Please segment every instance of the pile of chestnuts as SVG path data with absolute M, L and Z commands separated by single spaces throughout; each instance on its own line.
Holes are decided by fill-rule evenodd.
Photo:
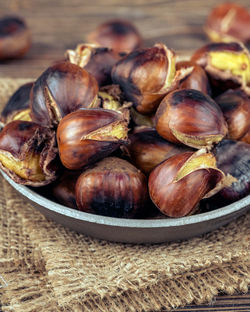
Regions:
M 0 133 L 0 168 L 16 182 L 46 191 L 47 196 L 66 206 L 86 212 L 107 216 L 123 218 L 147 218 L 182 217 L 201 211 L 203 204 L 210 209 L 231 203 L 249 194 L 250 189 L 250 57 L 248 49 L 239 41 L 210 43 L 196 51 L 188 61 L 177 62 L 176 53 L 162 43 L 158 43 L 151 47 L 141 47 L 142 39 L 135 27 L 126 21 L 114 20 L 101 25 L 89 37 L 90 43 L 78 45 L 75 50 L 66 51 L 65 60 L 52 65 L 33 82 L 21 86 L 11 97 L 1 113 L 2 129 Z

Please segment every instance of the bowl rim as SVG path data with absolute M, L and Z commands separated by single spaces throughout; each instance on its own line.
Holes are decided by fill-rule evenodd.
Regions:
M 59 204 L 48 199 L 25 186 L 14 182 L 10 177 L 1 170 L 0 170 L 3 176 L 13 188 L 31 201 L 49 210 L 62 215 L 79 220 L 103 225 L 127 228 L 158 228 L 175 227 L 204 222 L 226 216 L 238 211 L 243 208 L 249 205 L 250 207 L 250 195 L 247 196 L 231 204 L 211 211 L 184 217 L 178 218 L 154 219 L 135 219 L 117 218 L 93 214 L 84 212 Z

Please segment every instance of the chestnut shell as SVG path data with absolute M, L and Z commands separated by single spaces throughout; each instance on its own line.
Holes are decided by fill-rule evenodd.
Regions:
M 97 163 L 82 173 L 77 181 L 76 188 L 76 199 L 79 210 L 106 216 L 124 218 L 134 218 L 145 207 L 148 199 L 147 182 L 146 178 L 140 171 L 127 161 L 116 157 L 108 157 Z
M 9 16 L 0 20 L 0 60 L 3 60 L 23 57 L 29 49 L 31 44 L 31 35 L 29 30 L 24 20 L 19 17 L 15 16 Z

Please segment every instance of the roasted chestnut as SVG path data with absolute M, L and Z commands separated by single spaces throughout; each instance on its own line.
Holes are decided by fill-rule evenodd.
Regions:
M 171 157 L 160 164 L 150 173 L 148 185 L 149 185 L 149 193 L 152 200 L 161 212 L 170 217 L 182 217 L 194 213 L 198 206 L 201 199 L 205 197 L 208 197 L 219 191 L 224 183 L 229 184 L 234 180 L 225 176 L 223 172 L 216 167 L 216 161 L 213 154 L 201 149 L 195 153 L 191 152 L 182 153 Z
M 95 44 L 113 49 L 116 52 L 129 52 L 141 46 L 142 39 L 137 29 L 131 22 L 123 20 L 112 20 L 102 24 L 97 27 L 97 29 L 92 32 L 88 35 L 88 41 Z
M 30 92 L 33 85 L 32 81 L 23 85 L 15 91 L 13 95 L 10 98 L 4 108 L 1 114 L 1 122 L 3 122 L 3 124 L 9 123 L 10 121 L 17 120 L 22 120 L 31 121 L 30 112 L 30 105 L 29 107 L 30 99 Z
M 75 171 L 65 170 L 58 180 L 51 185 L 52 193 L 53 196 L 55 200 L 61 204 L 71 208 L 77 209 L 75 194 L 75 186 L 78 178 L 82 172 L 80 171 Z
M 60 122 L 57 131 L 57 140 L 59 149 L 60 159 L 65 167 L 72 170 L 79 169 L 83 167 L 99 160 L 110 154 L 115 150 L 123 143 L 127 141 L 129 114 L 128 110 L 121 112 L 116 112 L 112 110 L 98 109 L 82 109 L 67 115 Z
M 231 140 L 223 140 L 215 147 L 214 152 L 216 159 L 218 168 L 222 170 L 225 174 L 229 174 L 233 176 L 236 180 L 232 185 L 224 188 L 214 196 L 210 198 L 208 202 L 213 206 L 217 208 L 230 204 L 250 194 L 250 145 L 245 143 Z
M 175 53 L 162 44 L 156 44 L 151 48 L 138 49 L 132 52 L 119 61 L 113 68 L 112 73 L 112 79 L 115 84 L 119 84 L 127 100 L 133 102 L 134 107 L 139 113 L 146 114 L 151 114 L 155 112 L 161 100 L 167 93 L 176 88 L 179 82 L 186 74 L 192 70 L 192 68 L 188 69 L 184 69 L 176 73 L 175 64 Z
M 207 19 L 205 26 L 205 31 L 211 41 L 218 42 L 230 42 L 238 40 L 242 42 L 246 42 L 250 40 L 250 35 L 249 31 L 250 23 L 250 14 L 247 9 L 235 3 L 222 3 L 214 8 L 211 12 Z
M 250 144 L 250 98 L 241 90 L 229 90 L 214 99 L 219 105 L 224 115 L 226 121 L 228 125 L 228 137 L 234 140 L 243 140 Z
M 189 89 L 184 89 L 171 92 L 162 101 L 156 113 L 155 119 L 156 129 L 160 136 L 169 141 L 175 143 L 181 143 L 194 148 L 210 147 L 223 139 L 227 133 L 227 126 L 221 110 L 217 103 L 213 99 L 197 90 Z
M 147 179 L 140 171 L 127 161 L 116 157 L 108 157 L 95 164 L 81 174 L 77 181 L 75 190 L 77 203 L 79 210 L 100 215 L 123 218 L 134 218 L 142 209 L 146 209 L 147 199 L 148 201 Z
M 17 183 L 33 186 L 42 186 L 48 184 L 57 178 L 59 164 L 57 156 L 58 152 L 56 145 L 55 134 L 48 129 L 41 126 L 33 122 L 17 120 L 9 123 L 4 127 L 0 133 L 0 168 L 11 178 Z
M 185 76 L 180 82 L 178 88 L 181 89 L 194 89 L 202 92 L 206 94 L 211 95 L 211 90 L 210 83 L 209 81 L 206 73 L 202 67 L 190 61 L 181 61 L 176 64 L 176 69 L 179 70 L 183 68 L 192 68 L 192 71 Z
M 192 57 L 190 61 L 194 62 L 203 67 L 210 77 L 211 78 L 211 82 L 217 89 L 226 90 L 230 88 L 239 88 L 239 87 L 245 91 L 247 95 L 250 95 L 250 57 L 249 52 L 243 44 L 239 42 L 231 42 L 229 43 L 212 43 L 205 46 L 197 50 Z
M 4 18 L 0 20 L 0 60 L 3 60 L 23 57 L 29 49 L 31 44 L 31 34 L 24 20 L 19 17 L 14 16 L 10 16 Z
M 111 71 L 116 62 L 122 58 L 118 53 L 116 53 L 111 49 L 105 47 L 101 47 L 94 44 L 78 44 L 75 50 L 67 50 L 66 55 L 67 59 L 72 63 L 77 65 L 83 68 L 95 77 L 99 85 L 99 86 L 108 85 L 112 83 L 111 76 Z
M 66 115 L 81 108 L 91 108 L 96 107 L 100 104 L 97 97 L 98 93 L 98 85 L 95 78 L 85 70 L 76 65 L 69 62 L 60 62 L 48 68 L 36 81 L 31 91 L 31 98 L 30 102 L 31 108 L 31 116 L 32 120 L 44 126 L 51 127 L 56 127 L 60 120 Z
M 137 131 L 129 135 L 129 144 L 123 147 L 126 151 L 130 158 L 132 163 L 144 173 L 148 175 L 158 164 L 174 155 L 192 150 L 190 148 L 183 146 L 178 146 L 165 140 L 161 137 L 159 135 L 155 129 L 151 128 L 146 128 L 142 127 L 142 128 L 137 129 Z

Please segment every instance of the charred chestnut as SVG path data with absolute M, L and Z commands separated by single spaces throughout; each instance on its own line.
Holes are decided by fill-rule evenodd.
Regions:
M 250 14 L 246 8 L 242 7 L 235 3 L 223 3 L 214 8 L 209 16 L 208 16 L 205 27 L 205 31 L 211 41 L 218 42 L 230 42 L 238 40 L 242 42 L 246 42 L 250 40 L 249 28 L 250 26 Z
M 5 124 L 10 122 L 11 121 L 16 120 L 20 120 L 31 121 L 30 112 L 30 92 L 33 85 L 32 81 L 31 83 L 24 84 L 24 85 L 17 89 L 17 91 L 12 95 L 7 103 L 4 108 L 1 114 L 1 121 Z
M 0 60 L 10 59 L 23 57 L 29 49 L 31 44 L 31 35 L 29 30 L 24 20 L 18 17 L 14 16 L 10 16 L 4 18 L 0 20 Z
M 228 125 L 228 137 L 234 140 L 243 140 L 250 144 L 250 140 L 248 142 L 247 139 L 250 139 L 250 99 L 242 90 L 228 90 L 228 91 L 215 98 L 215 100 L 219 105 L 224 115 L 226 121 Z
M 66 54 L 67 58 L 70 62 L 79 66 L 87 71 L 95 77 L 99 85 L 100 86 L 107 85 L 112 83 L 111 76 L 111 71 L 116 62 L 122 58 L 118 53 L 116 53 L 111 49 L 105 47 L 101 47 L 93 44 L 79 44 L 75 50 L 67 50 Z
M 134 218 L 146 205 L 148 198 L 147 181 L 145 176 L 140 171 L 127 161 L 114 157 L 109 157 L 104 159 L 82 173 L 77 181 L 76 188 L 76 199 L 79 210 L 100 215 L 123 218 Z
M 61 62 L 48 68 L 36 81 L 31 91 L 31 99 L 30 103 L 31 107 L 31 114 L 32 120 L 44 126 L 55 127 L 64 116 L 81 108 L 89 108 L 96 107 L 100 104 L 97 99 L 98 91 L 98 85 L 94 77 L 85 70 L 76 65 L 69 62 Z
M 231 180 L 226 182 L 224 173 L 216 167 L 216 161 L 214 155 L 203 150 L 200 150 L 195 153 L 191 152 L 182 153 L 171 157 L 160 164 L 150 173 L 149 180 L 149 193 L 152 200 L 161 212 L 170 217 L 182 217 L 194 213 L 198 206 L 201 199 L 212 195 L 217 192 L 224 183 L 231 183 Z
M 79 169 L 89 164 L 101 159 L 110 154 L 115 150 L 123 143 L 127 142 L 128 122 L 129 119 L 127 110 L 120 113 L 112 110 L 98 109 L 81 109 L 64 117 L 59 124 L 57 131 L 57 138 L 60 157 L 62 162 L 65 167 L 72 170 Z
M 175 62 L 175 53 L 162 44 L 156 44 L 151 48 L 139 49 L 130 53 L 122 59 L 113 67 L 112 74 L 112 79 L 115 84 L 119 84 L 127 100 L 133 102 L 134 107 L 139 113 L 146 114 L 150 114 L 154 113 L 164 95 L 171 91 L 173 89 L 177 87 L 179 80 L 183 78 L 183 74 L 187 74 L 191 69 L 185 69 L 176 73 Z
M 100 46 L 107 47 L 112 49 L 116 52 L 129 52 L 141 46 L 142 39 L 137 29 L 131 22 L 123 20 L 112 20 L 99 25 L 93 32 L 88 35 L 88 41 L 95 44 L 99 44 Z
M 129 144 L 124 147 L 131 160 L 132 163 L 144 173 L 148 175 L 158 164 L 174 155 L 188 151 L 192 150 L 183 146 L 178 146 L 165 140 L 161 137 L 159 135 L 155 129 L 151 128 L 142 128 L 129 135 Z
M 233 42 L 228 43 L 215 43 L 209 44 L 197 50 L 192 57 L 191 60 L 192 61 L 203 67 L 210 77 L 211 79 L 211 83 L 218 89 L 224 90 L 231 88 L 237 88 L 239 87 L 245 91 L 250 96 L 250 59 L 249 52 L 245 46 L 241 43 Z
M 57 178 L 58 162 L 57 156 L 58 152 L 56 145 L 55 134 L 47 129 L 33 122 L 17 120 L 7 124 L 0 133 L 0 168 L 11 178 L 17 183 L 33 186 L 42 186 L 48 184 Z
M 225 121 L 221 110 L 217 103 L 208 96 L 196 90 L 190 89 L 180 90 L 174 91 L 165 97 L 161 103 L 157 111 L 155 120 L 156 124 L 156 129 L 160 136 L 169 141 L 175 143 L 181 143 L 198 149 L 204 147 L 210 147 L 223 139 L 227 133 L 227 125 Z

